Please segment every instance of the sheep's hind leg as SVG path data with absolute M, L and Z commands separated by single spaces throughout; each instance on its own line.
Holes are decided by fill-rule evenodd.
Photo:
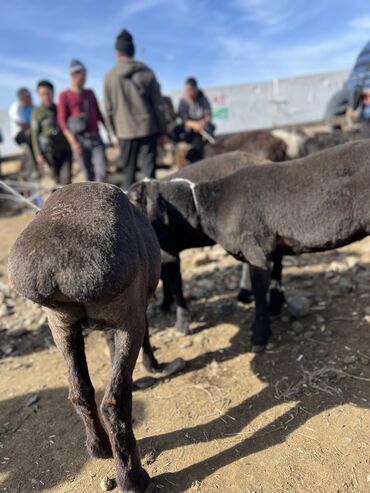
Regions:
M 238 301 L 245 304 L 250 304 L 253 300 L 253 296 L 251 284 L 250 273 L 250 269 L 248 263 L 242 263 L 242 271 L 240 283 L 240 289 L 237 298 Z
M 270 275 L 267 264 L 265 268 L 258 267 L 251 265 L 251 275 L 252 287 L 255 299 L 255 319 L 252 328 L 252 336 L 251 340 L 252 344 L 252 352 L 260 352 L 264 350 L 271 334 L 267 300 L 267 296 L 270 280 Z
M 95 391 L 89 376 L 85 353 L 81 322 L 84 316 L 84 312 L 82 308 L 71 303 L 63 303 L 59 309 L 46 309 L 50 327 L 55 342 L 58 348 L 62 353 L 67 364 L 69 375 L 69 399 L 74 406 L 77 413 L 82 419 L 85 426 L 87 439 L 86 442 L 87 450 L 91 456 L 101 458 L 107 458 L 112 457 L 112 451 L 107 434 L 100 421 L 95 400 Z
M 142 468 L 138 449 L 132 427 L 132 374 L 145 331 L 145 318 L 140 322 L 135 323 L 131 320 L 129 327 L 116 331 L 115 338 L 115 355 L 111 380 L 107 388 L 101 407 L 102 412 L 107 429 L 108 429 L 116 466 L 116 474 L 119 487 L 125 492 L 138 493 L 146 492 L 150 479 L 146 471 Z M 138 336 L 142 331 L 142 337 Z
M 148 323 L 146 319 L 146 331 L 144 336 L 143 347 L 143 363 L 146 370 L 153 373 L 161 370 L 161 367 L 154 355 L 153 349 L 150 342 Z M 115 330 L 110 330 L 104 333 L 109 348 L 110 356 L 112 365 L 114 361 L 115 347 Z
M 162 279 L 166 279 L 167 284 L 171 290 L 173 297 L 177 306 L 176 313 L 176 329 L 177 331 L 186 335 L 189 334 L 191 317 L 185 298 L 183 294 L 181 273 L 180 266 L 180 260 L 178 257 L 176 261 L 168 262 L 164 262 L 162 265 Z
M 170 286 L 166 277 L 162 275 L 161 278 L 162 278 L 163 288 L 163 298 L 162 302 L 160 306 L 160 309 L 165 312 L 169 312 L 173 303 L 174 303 L 174 299 Z
M 150 340 L 148 322 L 146 318 L 146 327 L 143 344 L 143 364 L 147 371 L 152 372 L 156 372 L 161 370 L 162 368 L 155 357 L 152 346 Z
M 104 333 L 108 346 L 110 355 L 111 362 L 113 363 L 114 357 L 115 348 L 114 341 L 114 330 L 110 329 Z
M 282 286 L 282 271 L 283 267 L 282 262 L 283 255 L 279 254 L 274 257 L 273 262 L 273 266 L 271 274 L 270 291 L 269 311 L 271 315 L 279 315 L 285 302 L 285 297 L 284 292 Z

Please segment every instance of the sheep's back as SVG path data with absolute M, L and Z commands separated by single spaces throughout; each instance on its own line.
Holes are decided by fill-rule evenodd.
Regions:
M 189 180 L 195 183 L 202 181 L 209 181 L 216 180 L 233 173 L 242 168 L 255 165 L 271 163 L 272 162 L 245 151 L 233 151 L 227 153 L 201 160 L 165 177 L 162 181 L 167 181 L 180 178 Z

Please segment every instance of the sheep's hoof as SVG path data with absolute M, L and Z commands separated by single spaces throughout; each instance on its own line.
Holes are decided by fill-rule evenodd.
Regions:
M 164 301 L 160 306 L 160 310 L 163 312 L 170 312 L 173 304 L 173 302 L 168 302 Z
M 177 307 L 176 314 L 176 322 L 175 327 L 177 332 L 187 335 L 190 333 L 190 323 L 191 319 L 189 311 L 181 307 Z
M 237 297 L 237 301 L 243 303 L 243 304 L 247 304 L 251 303 L 254 299 L 253 293 L 247 289 L 241 288 L 239 292 Z
M 148 372 L 153 373 L 161 372 L 163 369 L 163 364 L 159 364 L 155 357 L 147 357 L 144 353 L 143 362 L 144 367 Z
M 145 368 L 147 372 L 152 373 L 159 373 L 163 371 L 164 365 L 162 364 L 153 366 L 148 366 L 144 365 Z
M 156 364 L 154 365 L 148 365 L 144 364 L 144 366 L 147 372 L 152 373 L 162 373 L 164 370 L 165 364 L 156 362 Z
M 101 443 L 87 443 L 86 445 L 89 456 L 95 458 L 105 459 L 109 459 L 113 457 L 113 455 L 111 447 L 109 441 L 108 443 L 104 445 Z
M 269 312 L 272 316 L 280 315 L 283 306 L 285 302 L 285 297 L 283 292 L 274 289 L 270 291 L 270 295 Z
M 126 493 L 150 493 L 155 491 L 155 484 L 151 480 L 148 474 L 142 467 L 141 471 L 137 471 L 134 475 L 132 471 L 128 476 L 127 472 L 122 477 L 118 473 L 116 480 L 120 490 Z
M 265 351 L 266 347 L 265 345 L 252 345 L 251 350 L 252 353 L 260 353 Z

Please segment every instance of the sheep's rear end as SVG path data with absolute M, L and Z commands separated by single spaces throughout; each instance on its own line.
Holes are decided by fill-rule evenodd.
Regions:
M 36 217 L 18 238 L 10 254 L 8 268 L 10 280 L 18 292 L 27 298 L 45 307 L 53 336 L 57 346 L 63 354 L 68 368 L 70 389 L 69 397 L 86 428 L 88 452 L 94 457 L 109 457 L 113 454 L 116 463 L 118 484 L 125 491 L 142 492 L 148 487 L 149 477 L 142 467 L 131 424 L 132 390 L 132 374 L 146 330 L 146 310 L 148 302 L 158 283 L 160 272 L 160 250 L 155 234 L 146 218 L 132 205 L 118 188 L 110 185 L 97 183 L 81 183 L 67 186 L 53 193 Z M 84 323 L 114 333 L 113 371 L 101 407 L 105 427 L 100 423 L 93 388 L 87 368 L 82 331 Z

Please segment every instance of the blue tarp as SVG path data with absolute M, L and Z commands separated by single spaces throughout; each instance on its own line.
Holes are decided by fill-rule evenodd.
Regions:
M 352 90 L 358 85 L 366 89 L 370 89 L 370 42 L 368 42 L 358 56 L 354 66 L 347 81 L 347 85 L 350 90 Z
M 368 42 L 357 57 L 355 64 L 351 72 L 342 89 L 334 94 L 327 105 L 324 117 L 329 119 L 337 116 L 344 115 L 348 106 L 350 105 L 356 107 L 360 101 L 359 96 L 362 90 L 370 89 L 370 42 Z

